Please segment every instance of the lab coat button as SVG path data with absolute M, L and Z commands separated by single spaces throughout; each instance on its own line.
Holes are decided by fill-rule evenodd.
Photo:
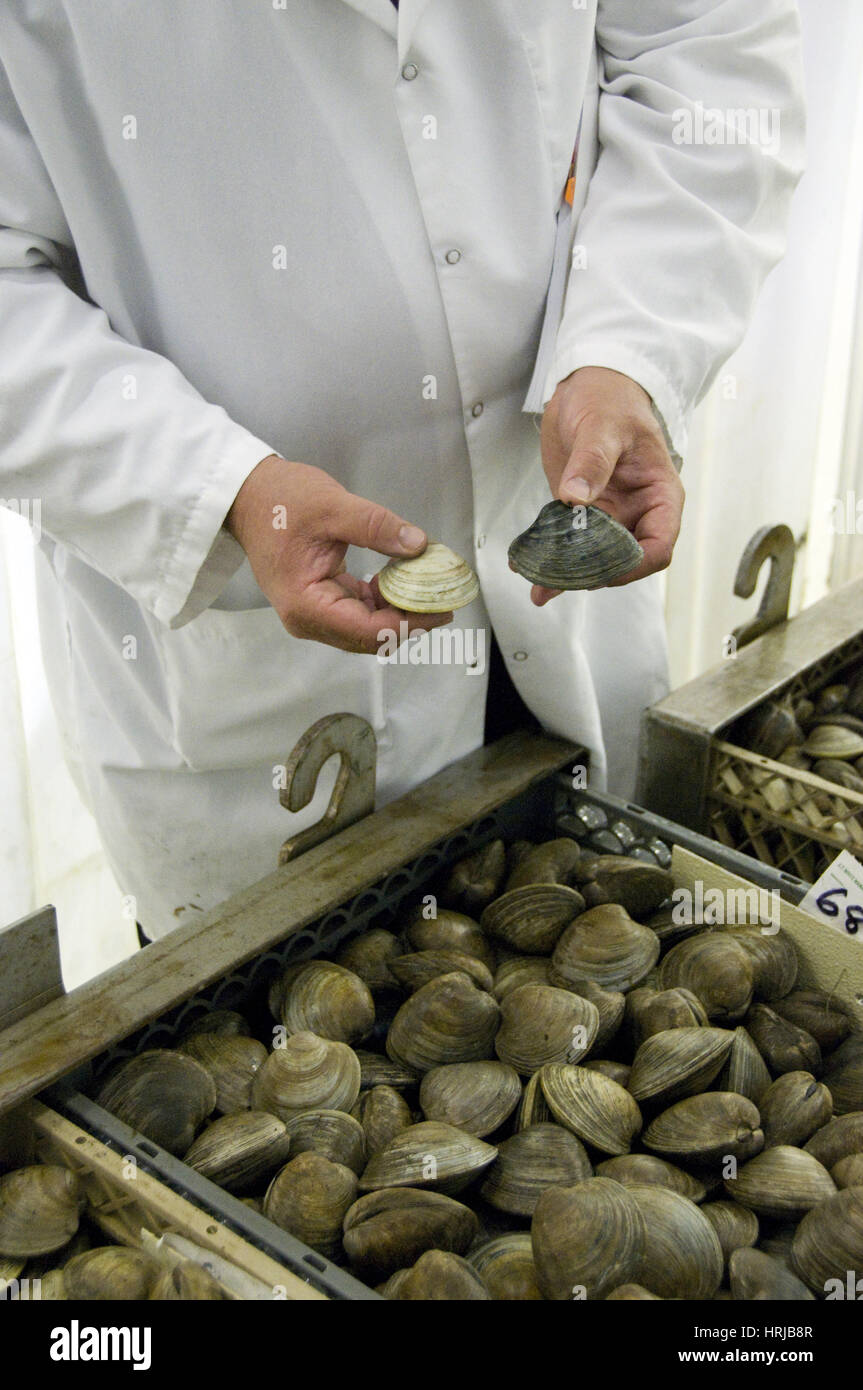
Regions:
M 451 265 L 457 264 L 461 258 L 461 252 L 456 249 L 452 249 L 446 252 L 445 258 L 446 262 Z
M 482 402 L 476 402 L 472 408 L 471 413 L 474 418 L 478 418 L 483 414 L 484 406 Z
M 513 659 L 517 661 L 524 661 L 528 659 L 528 654 L 523 651 L 516 651 L 513 655 Z
M 477 537 L 476 542 L 476 548 L 479 549 L 485 545 L 486 541 L 486 536 L 484 533 L 480 533 Z
M 413 81 L 418 75 L 419 70 L 416 64 L 411 62 L 406 64 L 402 69 L 401 75 L 405 81 Z

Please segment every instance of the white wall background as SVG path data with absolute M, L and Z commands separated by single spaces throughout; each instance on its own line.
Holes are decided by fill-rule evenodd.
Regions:
M 786 521 L 800 541 L 791 611 L 814 602 L 830 587 L 863 573 L 863 544 L 857 535 L 837 535 L 830 523 L 830 504 L 851 489 L 863 499 L 863 7 L 859 0 L 801 0 L 809 103 L 809 168 L 796 197 L 787 258 L 769 280 L 747 338 L 697 413 L 684 473 L 688 496 L 683 532 L 666 585 L 673 683 L 677 685 L 721 660 L 723 637 L 756 610 L 758 597 L 745 602 L 732 596 L 734 576 L 745 543 L 760 525 Z M 39 657 L 30 533 L 24 521 L 0 511 L 0 927 L 50 901 L 58 908 L 65 983 L 68 989 L 136 949 L 134 925 L 123 915 L 121 897 L 101 854 L 96 830 L 65 769 Z

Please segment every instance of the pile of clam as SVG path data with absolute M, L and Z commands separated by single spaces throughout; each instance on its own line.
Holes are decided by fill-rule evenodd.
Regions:
M 372 929 L 327 959 L 292 965 L 272 981 L 268 1002 L 275 1023 L 266 1047 L 239 1014 L 218 1010 L 196 1021 L 174 1051 L 154 1049 L 121 1064 L 97 1094 L 101 1104 L 308 1245 L 393 1299 L 809 1299 L 829 1295 L 829 1280 L 863 1268 L 863 1039 L 849 1013 L 827 995 L 796 987 L 798 962 L 788 935 L 756 924 L 709 928 L 677 922 L 669 871 L 633 858 L 591 853 L 569 838 L 539 844 L 494 842 L 456 865 L 441 891 L 389 930 Z
M 758 754 L 796 770 L 810 772 L 841 790 L 863 794 L 863 670 L 844 683 L 829 685 L 811 697 L 785 697 L 765 703 L 743 719 L 731 740 Z M 856 818 L 838 819 L 834 802 L 828 793 L 766 771 L 753 777 L 759 794 L 770 811 L 790 817 L 806 829 L 823 830 L 846 842 L 850 848 L 863 847 L 863 827 Z M 824 865 L 813 861 L 813 877 Z
M 62 1164 L 38 1164 L 17 1168 L 0 1176 L 0 1298 L 28 1300 L 146 1300 L 163 1301 L 220 1300 L 229 1298 L 228 1292 L 205 1268 L 183 1259 L 170 1269 L 146 1251 L 117 1244 L 104 1245 L 104 1235 L 91 1220 L 99 1215 L 91 1209 L 75 1175 Z

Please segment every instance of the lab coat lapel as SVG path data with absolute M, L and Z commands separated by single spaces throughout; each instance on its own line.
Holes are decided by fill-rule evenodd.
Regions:
M 412 40 L 425 11 L 432 3 L 432 0 L 400 0 L 399 9 L 398 38 L 399 60 L 403 60 L 409 51 Z M 395 9 L 390 0 L 385 0 L 391 9 Z
M 391 0 L 342 0 L 360 14 L 378 24 L 394 37 L 396 36 L 398 27 L 398 14 Z

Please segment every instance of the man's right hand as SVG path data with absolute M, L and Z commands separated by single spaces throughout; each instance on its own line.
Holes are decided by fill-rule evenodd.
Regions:
M 409 631 L 432 629 L 451 620 L 452 614 L 406 614 L 385 604 L 374 580 L 371 584 L 346 573 L 345 555 L 349 545 L 370 549 L 390 558 L 410 558 L 422 553 L 428 541 L 425 534 L 379 504 L 357 497 L 321 469 L 270 455 L 256 466 L 243 484 L 224 522 L 245 551 L 258 584 L 291 636 L 314 640 L 351 652 L 374 654 L 381 644 L 381 629 L 400 631 L 400 621 L 409 621 Z

